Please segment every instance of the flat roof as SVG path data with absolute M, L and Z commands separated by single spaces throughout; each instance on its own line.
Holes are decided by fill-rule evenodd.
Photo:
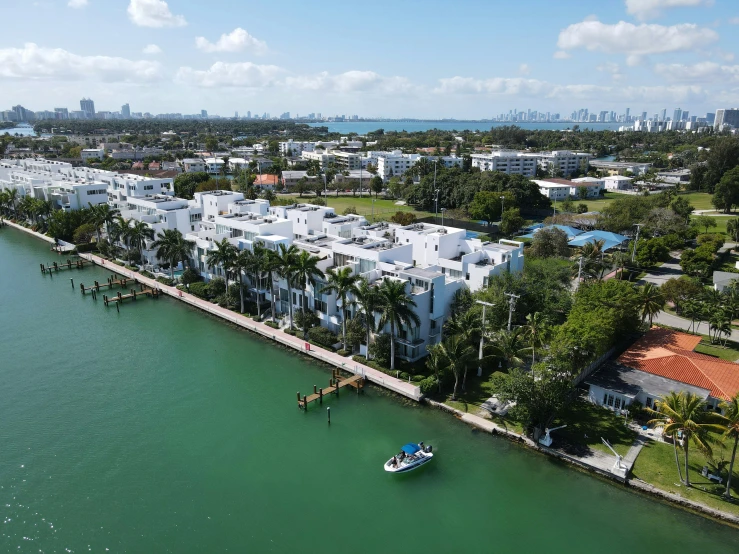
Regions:
M 705 400 L 710 394 L 709 390 L 642 371 L 626 367 L 615 362 L 610 362 L 585 380 L 586 384 L 597 386 L 632 398 L 642 391 L 646 392 L 652 396 L 663 396 L 673 392 L 685 391 L 694 393 Z
M 423 278 L 432 279 L 445 275 L 442 273 L 434 270 L 416 267 L 412 267 L 401 271 L 408 274 Z

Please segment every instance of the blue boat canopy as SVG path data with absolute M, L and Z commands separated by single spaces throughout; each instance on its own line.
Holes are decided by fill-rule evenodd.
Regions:
M 421 450 L 421 448 L 416 444 L 412 443 L 408 443 L 402 447 L 402 451 L 409 455 L 415 454 L 417 452 Z

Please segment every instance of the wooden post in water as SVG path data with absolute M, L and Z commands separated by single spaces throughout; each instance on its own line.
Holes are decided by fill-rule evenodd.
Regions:
M 327 412 L 328 422 L 329 426 L 331 422 L 331 418 L 330 407 L 327 407 Z
M 321 406 L 322 404 L 323 389 L 319 389 L 319 402 Z
M 300 394 L 298 390 L 297 395 L 298 407 L 301 408 L 300 400 Z
M 74 290 L 74 282 L 73 278 L 70 278 L 71 285 Z
M 303 397 L 303 402 L 304 408 L 306 411 L 307 413 L 308 405 L 307 401 L 307 397 L 305 394 Z

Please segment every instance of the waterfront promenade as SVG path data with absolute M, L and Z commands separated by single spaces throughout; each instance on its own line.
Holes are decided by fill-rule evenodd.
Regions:
M 105 269 L 128 278 L 132 278 L 149 287 L 156 288 L 170 296 L 228 321 L 242 328 L 246 329 L 326 363 L 356 375 L 361 375 L 369 381 L 416 401 L 420 400 L 421 394 L 419 386 L 395 378 L 368 366 L 358 363 L 351 359 L 309 343 L 296 336 L 289 335 L 281 330 L 275 329 L 264 324 L 173 287 L 167 286 L 159 282 L 94 255 L 84 253 L 79 256 L 88 260 Z

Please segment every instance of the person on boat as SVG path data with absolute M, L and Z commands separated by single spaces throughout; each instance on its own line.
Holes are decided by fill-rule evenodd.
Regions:
M 396 456 L 392 456 L 394 457 L 391 460 L 391 466 L 393 467 L 397 467 L 397 460 Z

